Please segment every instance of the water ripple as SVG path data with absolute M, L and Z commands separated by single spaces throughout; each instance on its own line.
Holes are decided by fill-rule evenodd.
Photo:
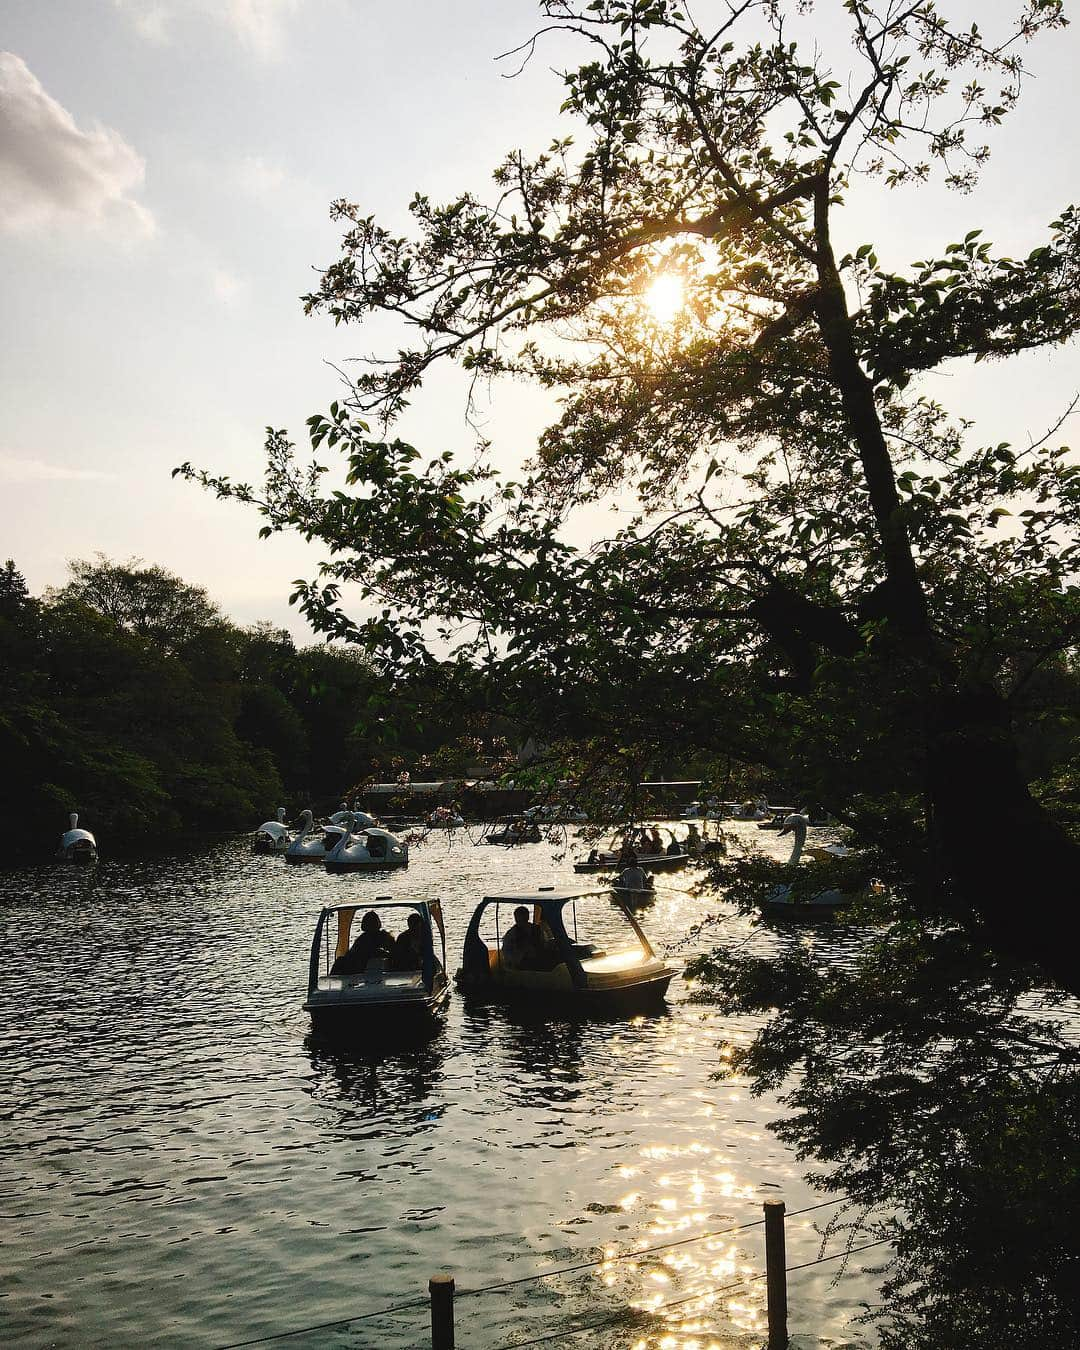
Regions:
M 717 1296 L 708 1291 L 761 1270 L 760 1230 L 621 1261 L 620 1254 L 757 1218 L 762 1197 L 782 1192 L 791 1209 L 814 1202 L 795 1157 L 766 1130 L 778 1103 L 749 1097 L 745 1084 L 712 1081 L 725 1047 L 751 1034 L 754 1026 L 689 1003 L 678 979 L 666 1012 L 631 1022 L 542 1022 L 497 1008 L 467 1008 L 454 999 L 445 1029 L 428 1042 L 392 1053 L 341 1049 L 314 1039 L 301 1009 L 311 928 L 319 905 L 362 893 L 444 898 L 452 966 L 474 903 L 486 891 L 567 880 L 545 845 L 511 851 L 438 841 L 419 851 L 407 872 L 379 878 L 337 877 L 249 855 L 235 842 L 189 856 L 102 863 L 90 878 L 48 866 L 0 874 L 0 1046 L 5 1072 L 0 1188 L 6 1278 L 0 1301 L 7 1345 L 203 1347 L 347 1316 L 423 1295 L 430 1272 L 452 1268 L 461 1287 L 476 1287 L 582 1261 L 601 1261 L 594 1269 L 461 1304 L 470 1346 L 490 1350 L 579 1318 L 654 1308 L 660 1321 L 591 1334 L 590 1345 L 685 1350 L 744 1345 L 762 1329 L 762 1283 Z M 873 1285 L 854 1276 L 830 1291 L 829 1269 L 792 1287 L 792 1320 L 808 1346 L 852 1337 L 847 1323 Z M 423 1309 L 289 1342 L 411 1348 L 422 1341 Z M 707 908 L 675 877 L 643 918 L 658 944 L 679 941 Z M 789 1223 L 789 1260 L 814 1257 L 819 1239 L 805 1219 Z M 723 931 L 742 941 L 750 927 L 735 915 Z M 845 937 L 820 937 L 843 960 Z M 759 935 L 764 948 L 803 938 Z

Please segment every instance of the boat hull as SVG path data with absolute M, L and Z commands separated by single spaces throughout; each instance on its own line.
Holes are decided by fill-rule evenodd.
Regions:
M 654 903 L 656 896 L 655 887 L 631 888 L 612 886 L 609 891 L 613 899 L 620 901 L 631 909 L 638 909 Z
M 803 902 L 765 900 L 761 904 L 762 913 L 768 918 L 797 923 L 817 922 L 831 919 L 843 913 L 850 905 L 851 901 L 821 902 L 811 900 Z
M 382 998 L 375 1000 L 347 996 L 353 991 L 345 991 L 341 997 L 309 998 L 303 1006 L 311 1018 L 314 1029 L 320 1032 L 354 1030 L 359 1033 L 385 1038 L 431 1025 L 446 1010 L 450 995 L 450 985 L 445 981 L 441 987 L 424 997 Z
M 662 1006 L 674 971 L 667 970 L 661 974 L 623 984 L 594 987 L 549 990 L 518 986 L 492 980 L 474 979 L 459 971 L 456 981 L 459 992 L 470 1002 L 507 1004 L 537 1012 L 549 1013 L 553 1016 L 594 1015 L 623 1016 L 656 1009 Z
M 408 866 L 408 858 L 394 859 L 381 859 L 352 860 L 342 859 L 325 859 L 326 870 L 333 873 L 385 871 L 398 869 Z
M 668 872 L 680 870 L 690 862 L 690 855 L 684 853 L 675 855 L 638 856 L 636 865 L 646 872 Z M 574 873 L 598 873 L 616 871 L 620 870 L 617 860 L 607 861 L 574 863 Z

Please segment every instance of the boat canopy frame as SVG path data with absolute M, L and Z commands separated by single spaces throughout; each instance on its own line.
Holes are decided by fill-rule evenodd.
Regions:
M 608 888 L 589 888 L 582 890 L 551 892 L 524 892 L 483 897 L 470 919 L 463 946 L 462 968 L 465 973 L 488 975 L 490 970 L 487 943 L 480 937 L 479 930 L 483 916 L 489 907 L 496 906 L 496 925 L 499 906 L 531 907 L 533 923 L 546 925 L 551 933 L 562 962 L 566 964 L 574 989 L 588 989 L 588 976 L 576 951 L 576 912 L 575 917 L 575 938 L 571 938 L 563 919 L 563 909 L 581 899 L 597 898 L 618 909 L 636 936 L 648 959 L 657 959 L 655 951 L 640 924 L 622 900 L 612 896 Z
M 400 909 L 419 913 L 424 921 L 424 932 L 421 977 L 425 988 L 430 995 L 433 991 L 435 978 L 438 968 L 432 933 L 432 923 L 439 929 L 442 956 L 441 969 L 446 970 L 446 943 L 445 926 L 440 899 L 425 901 L 396 900 L 387 896 L 368 901 L 323 907 L 316 925 L 310 952 L 308 985 L 309 997 L 318 990 L 320 960 L 325 940 L 328 971 L 331 964 L 329 959 L 328 922 L 331 916 L 338 915 L 338 929 L 335 943 L 334 960 L 349 950 L 351 927 L 357 911 Z

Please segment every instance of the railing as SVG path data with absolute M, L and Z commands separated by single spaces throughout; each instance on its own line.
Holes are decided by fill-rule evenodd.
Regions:
M 242 1350 L 317 1332 L 338 1329 L 369 1320 L 428 1308 L 430 1317 L 430 1344 L 433 1350 L 455 1350 L 455 1311 L 457 1302 L 622 1261 L 633 1261 L 648 1255 L 764 1226 L 765 1269 L 760 1273 L 648 1308 L 649 1315 L 720 1295 L 765 1280 L 769 1350 L 787 1350 L 788 1338 L 787 1275 L 848 1257 L 887 1244 L 891 1239 L 883 1238 L 787 1267 L 786 1261 L 785 1220 L 845 1202 L 846 1197 L 837 1197 L 787 1213 L 782 1199 L 765 1200 L 761 1219 L 656 1245 L 604 1256 L 601 1260 L 579 1262 L 480 1287 L 458 1289 L 452 1273 L 433 1274 L 428 1284 L 428 1295 L 351 1316 L 222 1345 L 217 1350 Z M 519 1350 L 581 1335 L 588 1331 L 614 1329 L 639 1316 L 641 1310 L 630 1308 L 592 1320 L 580 1321 L 526 1340 L 507 1343 L 506 1350 Z

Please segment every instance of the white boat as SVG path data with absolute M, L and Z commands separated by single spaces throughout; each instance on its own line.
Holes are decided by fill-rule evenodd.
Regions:
M 379 822 L 377 818 L 363 811 L 358 807 L 350 808 L 347 802 L 343 802 L 337 811 L 328 818 L 327 825 L 338 826 L 348 825 L 354 829 L 360 826 L 377 825 Z
M 722 804 L 712 798 L 704 803 L 699 800 L 692 801 L 681 809 L 680 818 L 685 820 L 698 819 L 719 821 L 725 819 L 728 814 Z
M 395 901 L 388 897 L 378 897 L 370 904 L 324 907 L 317 922 L 310 952 L 307 1000 L 303 1003 L 317 1030 L 356 1028 L 367 1037 L 391 1036 L 431 1024 L 450 999 L 446 970 L 445 936 L 440 901 Z M 357 955 L 364 936 L 351 943 L 356 913 L 375 914 L 381 930 L 383 915 L 396 915 L 409 921 L 392 951 L 382 955 Z M 417 934 L 417 947 L 406 943 L 404 960 L 398 958 L 402 940 L 414 928 Z M 436 954 L 432 924 L 438 929 L 441 957 Z M 419 923 L 413 924 L 412 915 L 419 915 Z
M 858 893 L 829 888 L 807 895 L 797 895 L 790 883 L 773 887 L 760 901 L 762 911 L 767 917 L 789 921 L 811 921 L 830 918 L 840 913 L 854 903 L 859 897 Z M 809 820 L 805 814 L 795 813 L 785 819 L 781 833 L 794 833 L 793 849 L 788 861 L 790 867 L 799 864 L 804 850 Z M 839 852 L 826 855 L 830 857 L 846 856 L 849 851 L 837 845 Z M 880 890 L 880 883 L 872 882 L 870 891 Z
M 74 865 L 85 866 L 97 861 L 98 856 L 95 836 L 87 830 L 78 828 L 78 814 L 73 812 L 69 817 L 69 829 L 62 835 L 57 856 L 61 860 Z
M 276 819 L 264 822 L 253 834 L 252 845 L 252 853 L 264 855 L 284 853 L 292 839 L 286 823 L 286 810 L 282 806 L 277 813 Z
M 408 844 L 382 827 L 362 826 L 354 830 L 346 829 L 334 848 L 329 851 L 324 861 L 327 870 L 334 872 L 357 871 L 381 871 L 407 866 L 409 854 Z
M 331 852 L 349 832 L 347 825 L 328 825 L 315 828 L 312 811 L 305 809 L 300 816 L 301 830 L 284 850 L 285 862 L 291 864 L 324 863 Z
M 743 802 L 724 803 L 729 818 L 740 820 L 761 821 L 767 819 L 770 813 L 770 808 L 766 798 L 759 798 L 755 801 L 747 800 Z

